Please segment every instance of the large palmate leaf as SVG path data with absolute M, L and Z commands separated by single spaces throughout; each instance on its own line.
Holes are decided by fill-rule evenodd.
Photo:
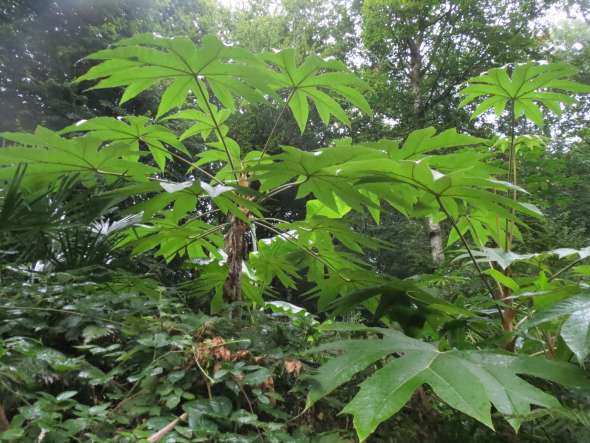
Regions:
M 533 318 L 522 325 L 522 329 L 528 329 L 547 322 L 564 318 L 560 333 L 565 342 L 575 355 L 581 365 L 590 353 L 590 295 L 586 294 L 581 294 L 566 299 L 548 308 L 541 310 L 535 314 Z
M 350 126 L 350 120 L 338 102 L 326 92 L 336 93 L 365 113 L 371 114 L 370 105 L 359 91 L 367 88 L 364 82 L 350 72 L 342 62 L 331 60 L 324 60 L 316 56 L 309 56 L 298 67 L 295 49 L 287 49 L 280 52 L 264 54 L 262 58 L 273 65 L 279 71 L 274 75 L 277 89 L 287 89 L 289 94 L 288 105 L 302 133 L 306 126 L 309 113 L 309 99 L 313 102 L 324 124 L 328 124 L 331 116 Z
M 80 81 L 101 79 L 92 89 L 120 87 L 126 87 L 120 102 L 126 102 L 150 87 L 165 82 L 166 86 L 156 116 L 162 116 L 172 109 L 184 104 L 189 93 L 193 93 L 201 110 L 209 111 L 209 89 L 226 108 L 234 109 L 236 97 L 243 97 L 252 102 L 263 100 L 263 93 L 274 94 L 268 86 L 272 80 L 272 76 L 256 58 L 244 49 L 225 46 L 220 40 L 213 36 L 205 36 L 198 47 L 188 38 L 166 38 L 153 34 L 142 34 L 117 42 L 115 47 L 93 53 L 87 58 L 102 61 L 77 80 Z
M 166 146 L 171 146 L 188 155 L 187 150 L 171 130 L 163 126 L 152 123 L 146 116 L 127 116 L 123 118 L 99 117 L 88 120 L 83 120 L 60 131 L 61 135 L 78 132 L 91 132 L 94 137 L 109 143 L 116 142 L 123 146 L 127 146 L 130 151 L 139 151 L 141 146 L 148 149 L 161 170 L 165 168 L 166 160 L 172 158 Z
M 448 237 L 447 244 L 451 245 L 460 240 L 459 233 L 462 235 L 469 234 L 475 244 L 480 248 L 482 248 L 491 241 L 498 245 L 505 244 L 507 234 L 506 227 L 505 220 L 496 213 L 482 208 L 474 208 L 472 209 L 466 208 L 456 222 L 457 229 L 450 232 Z M 521 240 L 522 235 L 518 225 L 523 223 L 517 220 L 517 224 L 512 227 L 512 237 Z M 509 229 L 508 235 L 511 234 Z
M 355 145 L 344 143 L 310 152 L 284 146 L 282 153 L 273 157 L 274 162 L 256 165 L 255 172 L 262 185 L 262 190 L 270 189 L 293 180 L 299 184 L 297 197 L 301 198 L 312 194 L 322 203 L 333 210 L 338 211 L 340 201 L 358 211 L 365 207 L 374 214 L 379 208 L 379 201 L 385 201 L 406 214 L 420 216 L 439 213 L 441 202 L 450 215 L 458 217 L 461 203 L 497 214 L 502 219 L 513 216 L 510 211 L 514 210 L 537 218 L 541 214 L 534 206 L 515 201 L 491 190 L 526 192 L 522 189 L 507 182 L 489 179 L 491 169 L 481 162 L 485 155 L 466 151 L 437 155 L 430 153 L 437 149 L 462 147 L 481 144 L 483 140 L 450 130 L 437 134 L 433 127 L 411 132 L 400 149 L 398 141 L 384 141 Z
M 466 134 L 459 133 L 454 129 L 448 129 L 437 134 L 436 128 L 429 127 L 428 128 L 420 129 L 411 132 L 399 149 L 395 149 L 392 145 L 388 150 L 391 158 L 397 160 L 409 160 L 423 157 L 426 154 L 438 149 L 480 145 L 489 143 L 488 140 Z
M 472 312 L 454 305 L 441 298 L 434 296 L 427 292 L 410 279 L 403 280 L 391 277 L 387 277 L 381 285 L 367 287 L 354 291 L 335 300 L 327 306 L 327 310 L 332 310 L 334 315 L 340 315 L 376 297 L 381 297 L 375 313 L 375 318 L 388 313 L 397 321 L 396 315 L 400 316 L 411 315 L 419 312 L 425 316 L 432 314 L 453 317 L 457 316 L 470 317 L 475 316 Z
M 343 203 L 357 210 L 362 210 L 362 206 L 377 207 L 374 199 L 356 189 L 351 181 L 332 172 L 323 171 L 325 168 L 344 163 L 355 158 L 375 158 L 377 151 L 369 148 L 348 146 L 340 146 L 322 149 L 312 152 L 307 152 L 293 147 L 283 146 L 283 152 L 273 157 L 273 162 L 257 164 L 255 170 L 262 184 L 261 190 L 265 191 L 285 183 L 292 179 L 296 179 L 301 184 L 298 188 L 297 198 L 307 197 L 311 192 L 323 204 L 335 211 L 339 211 L 340 205 Z
M 13 142 L 15 146 L 1 148 L 0 153 L 0 165 L 5 167 L 0 169 L 0 176 L 4 178 L 11 178 L 19 164 L 27 164 L 27 171 L 25 183 L 28 181 L 50 183 L 55 181 L 57 177 L 70 174 L 79 174 L 82 180 L 86 181 L 95 182 L 98 175 L 104 179 L 113 181 L 119 178 L 124 178 L 142 182 L 146 182 L 157 170 L 147 165 L 126 159 L 132 152 L 127 144 L 113 144 L 106 148 L 101 149 L 103 141 L 95 137 L 79 137 L 71 139 L 63 138 L 59 134 L 39 126 L 33 134 L 5 132 L 0 135 L 3 139 Z
M 354 415 L 354 425 L 360 440 L 364 440 L 384 421 L 399 411 L 407 402 L 418 387 L 427 384 L 439 398 L 454 408 L 472 417 L 493 429 L 491 406 L 503 414 L 514 428 L 518 429 L 522 418 L 528 414 L 532 405 L 550 408 L 560 407 L 558 401 L 518 375 L 527 375 L 541 378 L 569 386 L 590 388 L 590 383 L 581 369 L 569 364 L 533 357 L 491 353 L 484 351 L 453 351 L 440 352 L 434 345 L 410 338 L 396 331 L 372 328 L 372 331 L 383 334 L 383 338 L 348 340 L 330 343 L 316 349 L 312 352 L 329 351 L 341 353 L 319 368 L 317 375 L 313 376 L 307 403 L 308 407 L 351 379 L 356 374 L 383 359 L 385 364 L 362 383 L 358 393 L 342 411 Z
M 576 100 L 562 92 L 579 93 L 590 93 L 590 87 L 576 82 L 569 79 L 577 72 L 575 68 L 566 64 L 549 64 L 527 63 L 517 65 L 511 73 L 506 67 L 492 69 L 481 75 L 470 79 L 467 87 L 462 90 L 461 95 L 465 97 L 459 106 L 464 106 L 480 98 L 486 98 L 475 107 L 472 119 L 493 108 L 498 116 L 503 113 L 509 102 L 513 102 L 514 108 L 514 118 L 524 115 L 528 119 L 541 128 L 544 124 L 543 113 L 538 105 L 542 105 L 547 109 L 559 115 L 563 105 L 570 105 Z

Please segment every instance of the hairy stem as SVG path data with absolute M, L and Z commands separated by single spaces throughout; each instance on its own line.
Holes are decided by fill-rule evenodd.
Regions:
M 5 431 L 9 429 L 10 424 L 8 420 L 2 403 L 0 403 L 0 433 Z

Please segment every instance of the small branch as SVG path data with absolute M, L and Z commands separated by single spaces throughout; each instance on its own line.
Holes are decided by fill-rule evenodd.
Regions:
M 129 397 L 125 398 L 118 403 L 110 412 L 115 412 L 127 403 L 132 400 L 143 394 L 147 393 L 147 391 L 145 390 L 141 390 L 136 393 L 129 396 Z M 130 391 L 132 391 L 135 387 L 134 385 Z
M 213 399 L 211 387 L 211 384 L 215 382 L 208 374 L 200 364 L 198 360 L 198 355 L 197 357 L 196 351 L 193 351 L 194 356 L 194 360 L 197 366 L 200 371 L 205 377 L 205 383 L 208 395 L 209 400 Z
M 193 357 L 196 364 L 201 373 L 203 374 L 206 380 L 206 382 L 215 383 L 215 380 L 210 376 L 209 375 L 200 364 L 198 355 L 197 350 L 193 348 Z M 225 344 L 226 343 L 222 344 L 225 345 Z
M 188 413 L 185 412 L 179 417 L 175 419 L 169 423 L 164 427 L 154 434 L 150 436 L 147 440 L 151 443 L 157 442 L 174 429 L 177 424 L 181 421 L 186 421 L 188 418 Z
M 251 414 L 256 415 L 251 401 L 245 390 L 242 385 L 243 384 L 238 384 L 239 388 L 241 392 L 245 398 L 249 408 Z M 254 427 L 255 427 L 261 442 L 265 441 L 264 440 L 260 429 L 255 423 Z
M 220 211 L 220 209 L 218 208 L 208 211 L 204 212 L 205 213 L 191 215 L 187 216 L 187 222 L 190 221 L 200 219 L 214 214 Z
M 289 189 L 299 184 L 299 182 L 290 182 L 277 187 L 264 196 L 260 201 L 261 203 L 284 191 Z
M 584 257 L 578 259 L 559 270 L 555 273 L 550 276 L 548 280 L 550 282 L 563 273 L 567 271 L 573 267 L 587 258 L 588 257 Z

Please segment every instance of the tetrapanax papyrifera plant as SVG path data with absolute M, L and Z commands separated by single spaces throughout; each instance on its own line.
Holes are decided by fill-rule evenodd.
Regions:
M 549 64 L 525 63 L 510 68 L 495 68 L 469 80 L 469 84 L 460 92 L 464 98 L 460 105 L 464 106 L 481 98 L 486 98 L 478 104 L 472 115 L 473 120 L 492 108 L 497 118 L 508 113 L 508 134 L 497 139 L 495 146 L 502 155 L 508 165 L 507 178 L 515 187 L 518 182 L 518 154 L 526 153 L 526 149 L 544 148 L 543 138 L 534 134 L 517 133 L 519 123 L 523 120 L 539 128 L 544 127 L 544 117 L 541 106 L 547 111 L 560 115 L 564 106 L 573 104 L 575 100 L 570 94 L 590 92 L 590 87 L 571 80 L 570 77 L 576 73 L 576 69 L 566 64 Z M 509 218 L 501 221 L 498 216 L 492 213 L 480 213 L 475 217 L 488 222 L 478 223 L 479 230 L 471 229 L 472 236 L 478 249 L 483 249 L 491 265 L 487 272 L 497 281 L 496 298 L 503 301 L 505 307 L 502 312 L 502 321 L 504 329 L 509 332 L 513 330 L 516 311 L 511 307 L 513 291 L 519 287 L 511 277 L 512 271 L 510 265 L 502 266 L 489 254 L 509 254 L 513 247 L 514 237 L 520 234 L 517 227 L 518 221 L 513 210 Z M 468 214 L 463 227 L 463 233 L 475 224 Z M 514 188 L 505 196 L 517 202 L 518 194 Z M 491 245 L 486 244 L 488 238 L 493 240 Z M 492 246 L 496 249 L 492 251 L 485 246 Z
M 564 78 L 572 74 L 569 69 L 551 65 L 528 65 L 516 68 L 511 77 L 502 69 L 482 75 L 463 91 L 471 102 L 481 95 L 493 96 L 478 107 L 476 114 L 493 105 L 499 114 L 508 105 L 512 122 L 509 145 L 508 180 L 500 180 L 505 171 L 490 161 L 493 142 L 449 129 L 424 128 L 412 132 L 403 140 L 352 143 L 348 138 L 309 152 L 293 146 L 272 146 L 278 123 L 292 115 L 302 133 L 306 128 L 312 104 L 325 125 L 350 125 L 343 103 L 370 115 L 371 109 L 362 94 L 366 86 L 341 63 L 312 56 L 300 61 L 293 49 L 259 55 L 224 44 L 215 37 L 206 36 L 198 47 L 190 39 L 141 34 L 87 57 L 100 62 L 77 80 L 94 83 L 92 88 L 123 88 L 122 104 L 149 88 L 160 87 L 163 91 L 155 116 L 101 117 L 79 122 L 56 133 L 40 127 L 33 134 L 5 133 L 1 136 L 14 145 L 0 149 L 0 179 L 9 181 L 18 176 L 20 188 L 32 199 L 57 185 L 61 177 L 75 174 L 84 188 L 100 187 L 111 208 L 119 204 L 129 216 L 118 227 L 118 247 L 132 246 L 134 255 L 151 253 L 167 262 L 180 258 L 195 275 L 194 292 L 210 296 L 213 312 L 238 301 L 260 306 L 277 285 L 318 296 L 318 308 L 339 314 L 362 306 L 389 328 L 353 327 L 359 333 L 369 332 L 372 337 L 333 342 L 315 350 L 343 352 L 320 368 L 309 393 L 309 407 L 367 367 L 379 367 L 343 411 L 352 414 L 361 441 L 404 405 L 416 389 L 426 383 L 445 402 L 492 428 L 491 407 L 507 417 L 515 430 L 533 405 L 556 409 L 560 402 L 518 375 L 531 375 L 571 386 L 589 386 L 581 370 L 571 364 L 522 355 L 511 355 L 482 344 L 464 328 L 459 351 L 447 336 L 452 324 L 475 328 L 499 317 L 506 331 L 513 334 L 514 308 L 507 305 L 505 289 L 514 284 L 509 274 L 482 267 L 481 253 L 488 253 L 486 261 L 502 262 L 489 257 L 492 252 L 511 261 L 516 257 L 510 250 L 519 216 L 540 217 L 539 209 L 515 197 L 525 191 L 516 185 L 516 120 L 522 113 L 536 123 L 543 122 L 536 101 L 555 111 L 571 98 L 553 90 L 578 91 L 582 87 Z M 490 297 L 484 310 L 450 303 L 415 279 L 401 280 L 375 273 L 362 255 L 364 249 L 388 246 L 358 233 L 347 216 L 350 212 L 367 213 L 379 224 L 382 205 L 389 205 L 409 217 L 430 217 L 435 221 L 448 221 L 477 270 L 483 287 Z M 276 119 L 265 143 L 247 151 L 230 134 L 229 117 L 260 101 L 276 105 Z M 284 220 L 268 215 L 268 205 L 277 194 L 295 188 L 297 199 L 305 199 L 306 214 L 298 219 Z M 476 236 L 477 248 L 469 246 L 466 231 Z M 502 249 L 485 248 L 490 238 Z M 545 314 L 537 323 L 559 315 Z M 418 338 L 429 337 L 434 343 L 426 343 Z

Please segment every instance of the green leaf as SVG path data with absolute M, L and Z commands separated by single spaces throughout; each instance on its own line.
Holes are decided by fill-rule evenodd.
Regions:
M 19 439 L 25 436 L 25 429 L 23 428 L 9 428 L 9 429 L 0 433 L 0 440 L 5 441 L 16 441 L 16 439 Z
M 158 109 L 157 118 L 159 118 L 171 109 L 180 106 L 184 103 L 189 90 L 193 92 L 201 109 L 206 112 L 208 99 L 206 83 L 223 105 L 233 110 L 235 98 L 242 97 L 253 102 L 263 100 L 263 93 L 274 95 L 274 91 L 268 86 L 274 82 L 274 74 L 246 50 L 225 46 L 215 36 L 204 36 L 200 47 L 195 46 L 189 38 L 165 38 L 149 34 L 142 34 L 120 41 L 115 47 L 103 50 L 90 55 L 89 59 L 103 61 L 77 79 L 77 82 L 99 80 L 91 89 L 126 87 L 121 102 L 125 102 L 152 86 L 163 83 L 167 84 Z
M 58 401 L 62 401 L 67 400 L 74 397 L 74 396 L 78 394 L 78 391 L 65 391 L 56 396 L 56 400 Z
M 394 150 L 390 151 L 390 157 L 397 160 L 407 160 L 421 158 L 417 154 L 424 154 L 438 149 L 451 148 L 462 146 L 468 146 L 488 143 L 487 140 L 469 135 L 459 133 L 454 128 L 443 131 L 437 134 L 435 128 L 431 127 L 413 131 L 409 134 L 402 146 L 399 150 Z
M 390 359 L 386 364 L 363 382 L 358 393 L 342 411 L 354 415 L 354 425 L 360 441 L 364 441 L 381 423 L 400 410 L 407 402 L 417 388 L 425 384 L 429 385 L 438 397 L 452 407 L 472 417 L 493 429 L 490 412 L 492 405 L 500 412 L 506 415 L 514 428 L 518 429 L 520 423 L 519 418 L 529 413 L 532 405 L 550 408 L 560 407 L 557 400 L 521 378 L 519 374 L 535 376 L 568 385 L 590 386 L 583 371 L 572 365 L 536 358 L 517 356 L 480 351 L 438 351 L 433 345 L 407 337 L 397 331 L 380 329 L 383 339 L 350 340 L 330 343 L 312 351 L 340 351 L 341 355 L 330 360 L 319 369 L 308 398 L 308 406 L 330 392 L 379 359 Z
M 338 120 L 350 126 L 350 120 L 340 105 L 331 95 L 335 93 L 345 100 L 351 103 L 363 112 L 371 114 L 370 106 L 360 91 L 366 89 L 364 82 L 347 70 L 343 63 L 323 60 L 316 56 L 307 57 L 299 66 L 297 63 L 295 50 L 289 49 L 276 53 L 265 53 L 262 58 L 275 67 L 273 83 L 276 89 L 285 89 L 289 91 L 289 105 L 302 134 L 306 125 L 309 112 L 308 98 L 314 103 L 323 123 L 328 125 L 332 115 Z
M 88 132 L 103 142 L 111 145 L 115 143 L 129 150 L 129 155 L 125 158 L 136 160 L 137 156 L 130 155 L 134 151 L 139 151 L 140 146 L 149 151 L 161 170 L 165 169 L 166 160 L 171 157 L 167 146 L 171 146 L 181 152 L 188 154 L 187 149 L 171 130 L 163 126 L 151 122 L 146 116 L 127 116 L 123 118 L 99 117 L 88 120 L 84 120 L 63 129 L 60 134 L 68 134 L 82 132 Z
M 561 104 L 567 105 L 572 104 L 574 100 L 568 95 L 551 90 L 559 90 L 574 93 L 590 93 L 590 87 L 567 79 L 576 73 L 576 69 L 569 65 L 557 63 L 551 64 L 527 63 L 516 66 L 512 73 L 511 78 L 508 74 L 508 68 L 495 68 L 477 77 L 470 78 L 468 86 L 460 92 L 465 97 L 459 106 L 464 106 L 480 98 L 485 98 L 475 109 L 472 115 L 472 119 L 477 117 L 492 107 L 495 108 L 496 115 L 500 115 L 504 110 L 508 101 L 513 101 L 516 117 L 523 115 L 539 127 L 544 127 L 543 113 L 537 104 L 542 104 L 549 110 L 559 115 L 561 111 Z
M 379 424 L 398 412 L 407 402 L 411 397 L 416 389 L 426 382 L 426 378 L 420 373 L 431 364 L 432 355 L 425 353 L 413 353 L 407 357 L 394 360 L 381 369 L 375 372 L 371 377 L 361 384 L 361 389 L 349 404 L 342 411 L 354 415 L 354 426 L 360 441 L 364 441 L 368 436 L 374 432 Z
M 292 111 L 301 133 L 303 134 L 306 126 L 309 113 L 309 106 L 307 96 L 302 91 L 298 90 L 293 93 L 293 95 L 289 102 L 289 106 Z
M 102 176 L 104 180 L 112 182 L 122 178 L 135 181 L 144 182 L 148 181 L 150 175 L 155 173 L 156 169 L 138 162 L 126 160 L 131 150 L 128 145 L 115 144 L 102 148 L 103 141 L 93 136 L 88 137 L 64 138 L 57 133 L 38 126 L 34 134 L 18 133 L 1 133 L 0 137 L 17 143 L 16 147 L 6 147 L 0 150 L 0 165 L 6 166 L 0 170 L 0 178 L 4 173 L 14 177 L 14 170 L 20 164 L 27 164 L 25 187 L 29 182 L 39 186 L 40 181 L 55 186 L 58 177 L 70 174 L 79 174 L 84 184 L 95 184 L 98 176 Z
M 82 335 L 84 339 L 84 343 L 88 343 L 100 338 L 113 334 L 113 330 L 107 327 L 92 325 L 85 327 L 83 331 L 82 330 Z
M 514 291 L 520 291 L 520 286 L 513 279 L 506 275 L 500 272 L 493 268 L 491 268 L 483 272 L 493 277 L 496 281 L 504 286 L 513 290 Z
M 180 77 L 172 82 L 172 83 L 165 91 L 161 98 L 156 117 L 158 119 L 171 109 L 181 106 L 185 101 L 190 88 L 194 81 L 192 77 Z
M 590 85 L 583 84 L 569 80 L 553 80 L 545 85 L 551 88 L 564 90 L 570 92 L 588 94 L 586 93 L 590 93 Z
M 506 97 L 502 96 L 492 96 L 479 103 L 472 114 L 470 119 L 474 119 L 488 110 L 493 107 L 497 116 L 502 113 L 497 111 L 504 108 L 502 108 L 507 102 Z
M 531 121 L 541 128 L 544 127 L 543 113 L 541 111 L 538 106 L 534 104 L 532 100 L 522 99 L 517 102 L 522 107 L 524 111 L 524 115 Z
M 522 325 L 522 329 L 526 330 L 537 325 L 565 317 L 565 320 L 561 326 L 561 335 L 565 342 L 575 355 L 581 365 L 590 353 L 590 296 L 585 294 L 581 294 L 566 299 L 550 307 L 536 313 L 533 318 Z
M 333 391 L 338 387 L 350 380 L 352 376 L 368 367 L 371 364 L 389 354 L 389 345 L 385 342 L 381 340 L 348 340 L 312 349 L 309 353 L 334 349 L 344 351 L 343 355 L 331 359 L 326 363 L 320 367 L 317 374 L 310 380 L 312 384 L 307 399 L 306 408 L 310 407 L 320 399 L 324 397 Z

